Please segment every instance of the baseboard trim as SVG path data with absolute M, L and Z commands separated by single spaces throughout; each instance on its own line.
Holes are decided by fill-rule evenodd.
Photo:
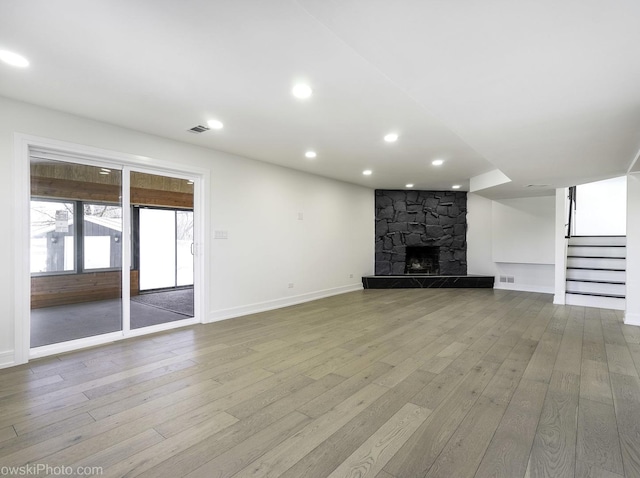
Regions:
M 278 299 L 236 307 L 218 310 L 210 312 L 208 319 L 205 323 L 210 323 L 267 311 L 286 307 L 336 295 L 363 290 L 363 284 L 359 283 L 304 294 Z
M 640 314 L 636 313 L 630 313 L 626 312 L 624 316 L 624 323 L 627 325 L 640 326 Z
M 528 292 L 540 293 L 549 294 L 555 294 L 555 287 L 551 286 L 541 286 L 522 284 L 511 284 L 507 283 L 495 282 L 494 289 L 509 290 Z
M 15 365 L 17 365 L 15 361 L 15 356 L 14 351 L 7 351 L 3 352 L 0 352 L 0 369 L 5 368 L 11 367 Z

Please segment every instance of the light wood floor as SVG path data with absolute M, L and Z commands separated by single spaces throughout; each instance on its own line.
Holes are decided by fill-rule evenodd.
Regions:
M 35 464 L 102 467 L 104 476 L 182 477 L 374 477 L 383 478 L 548 477 L 605 478 L 640 477 L 640 328 L 623 325 L 618 311 L 552 305 L 550 295 L 480 289 L 461 290 L 366 290 L 262 314 L 179 330 L 32 362 L 28 365 L 0 371 L 0 466 Z

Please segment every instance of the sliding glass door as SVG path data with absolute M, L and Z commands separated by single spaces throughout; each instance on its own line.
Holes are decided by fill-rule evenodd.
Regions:
M 30 348 L 39 350 L 57 344 L 78 342 L 80 347 L 89 337 L 127 335 L 134 329 L 160 330 L 170 323 L 186 322 L 194 318 L 194 180 L 155 174 L 108 163 L 100 164 L 93 160 L 61 160 L 62 155 L 31 152 L 30 236 L 31 307 L 30 318 Z
M 136 244 L 134 266 L 137 270 L 139 281 L 137 291 L 132 288 L 131 301 L 131 328 L 135 329 L 147 326 L 182 320 L 193 317 L 194 313 L 193 198 L 193 181 L 178 178 L 134 172 L 131 177 L 131 200 L 134 210 L 133 217 L 133 243 Z M 150 188 L 163 193 L 150 195 Z
M 31 348 L 38 347 L 121 331 L 123 326 L 122 289 L 122 172 L 116 169 L 31 157 L 30 256 L 31 288 Z

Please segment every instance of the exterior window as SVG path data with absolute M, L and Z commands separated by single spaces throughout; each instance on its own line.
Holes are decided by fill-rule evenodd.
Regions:
M 75 257 L 76 231 L 74 226 L 75 208 L 75 203 L 71 202 L 57 201 L 31 200 L 31 246 L 30 269 L 32 273 L 52 273 L 70 271 L 75 271 L 76 267 Z
M 106 269 L 121 268 L 122 264 L 122 210 L 121 206 L 98 204 L 82 203 L 83 211 L 83 229 L 84 249 L 83 254 L 84 262 L 83 266 L 84 270 Z

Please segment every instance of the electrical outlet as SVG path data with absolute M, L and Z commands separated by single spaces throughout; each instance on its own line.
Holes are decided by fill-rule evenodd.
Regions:
M 288 283 L 288 288 L 292 288 L 294 287 L 294 283 Z
M 303 214 L 302 212 L 298 212 L 298 220 L 303 220 Z
M 349 278 L 353 278 L 354 276 L 355 275 L 351 274 L 350 273 Z

